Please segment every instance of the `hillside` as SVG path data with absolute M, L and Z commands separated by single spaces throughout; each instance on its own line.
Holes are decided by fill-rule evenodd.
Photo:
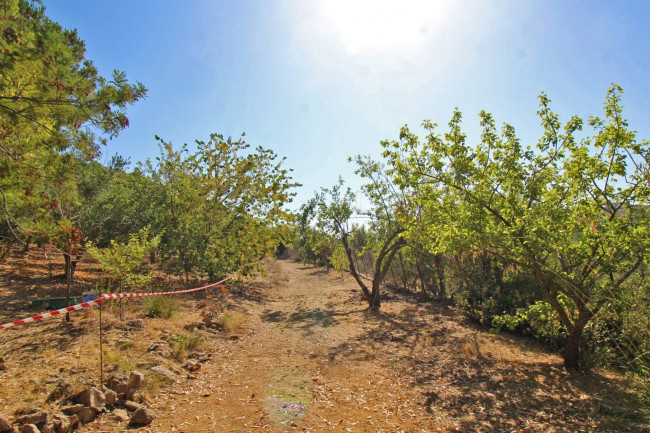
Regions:
M 623 380 L 612 374 L 574 375 L 566 374 L 559 356 L 523 338 L 489 334 L 460 316 L 453 307 L 427 301 L 409 293 L 392 291 L 386 297 L 380 313 L 369 313 L 353 280 L 349 276 L 288 261 L 269 262 L 267 275 L 230 287 L 228 296 L 218 291 L 181 298 L 182 313 L 168 320 L 145 318 L 133 299 L 121 322 L 116 307 L 104 308 L 105 374 L 143 371 L 147 383 L 141 394 L 142 402 L 157 414 L 152 424 L 141 431 L 173 432 L 323 431 L 380 432 L 515 431 L 520 432 L 643 431 L 632 394 L 626 394 Z M 0 414 L 8 417 L 38 408 L 54 414 L 62 403 L 45 403 L 45 399 L 62 379 L 76 388 L 98 384 L 98 310 L 73 314 L 71 325 L 56 318 L 11 329 L 0 334 L 1 357 L 5 359 L 5 371 L 1 371 Z M 222 312 L 222 304 L 233 323 L 218 332 L 194 331 L 204 333 L 199 351 L 204 357 L 198 371 L 186 372 L 172 354 L 174 341 L 210 312 Z M 29 292 L 19 298 L 6 288 L 15 286 L 18 273 L 4 272 L 3 305 L 15 307 L 2 312 L 6 322 L 8 310 L 17 315 Z M 116 419 L 108 408 L 80 431 L 123 431 L 127 422 Z M 158 364 L 174 372 L 172 384 L 151 371 Z M 33 271 L 23 265 L 20 286 L 35 279 Z M 93 265 L 82 263 L 79 280 L 89 283 L 92 273 L 84 274 Z M 17 264 L 16 258 L 5 266 Z

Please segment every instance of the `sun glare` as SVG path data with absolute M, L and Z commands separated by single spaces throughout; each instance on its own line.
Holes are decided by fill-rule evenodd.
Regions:
M 358 54 L 370 51 L 393 51 L 414 49 L 423 44 L 445 21 L 449 7 L 449 3 L 440 1 L 412 0 L 323 0 L 321 7 L 322 16 L 328 28 L 350 54 Z

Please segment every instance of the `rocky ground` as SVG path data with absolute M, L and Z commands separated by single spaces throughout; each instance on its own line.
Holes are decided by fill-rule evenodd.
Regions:
M 0 430 L 61 432 L 72 426 L 86 432 L 120 432 L 128 429 L 153 432 L 250 432 L 254 431 L 415 432 L 533 432 L 650 431 L 644 424 L 640 404 L 619 375 L 601 371 L 588 376 L 566 373 L 557 354 L 524 338 L 489 333 L 461 317 L 453 307 L 425 300 L 408 293 L 388 290 L 380 314 L 369 313 L 353 280 L 349 276 L 289 261 L 269 262 L 267 275 L 229 287 L 228 295 L 218 291 L 182 298 L 182 312 L 171 319 L 147 318 L 133 299 L 103 310 L 103 385 L 99 367 L 99 319 L 97 309 L 75 314 L 70 325 L 57 318 L 0 332 L 0 417 Z M 15 274 L 5 267 L 3 322 L 22 312 L 14 281 L 29 282 L 28 273 Z M 91 281 L 92 265 L 80 273 L 80 281 Z M 44 289 L 35 283 L 34 293 Z

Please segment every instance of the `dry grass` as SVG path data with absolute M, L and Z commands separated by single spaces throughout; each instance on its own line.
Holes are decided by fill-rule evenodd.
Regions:
M 224 334 L 201 341 L 183 327 L 201 320 L 201 311 L 221 311 L 215 298 L 198 303 L 183 297 L 182 313 L 170 319 L 146 318 L 133 300 L 103 309 L 105 373 L 139 369 L 145 373 L 145 398 L 158 414 L 152 431 L 258 431 L 283 432 L 292 427 L 274 424 L 276 404 L 300 404 L 307 412 L 294 420 L 303 431 L 395 432 L 400 431 L 516 431 L 539 432 L 642 431 L 639 404 L 621 376 L 611 372 L 597 372 L 589 377 L 566 374 L 557 354 L 524 338 L 491 334 L 468 322 L 451 307 L 418 301 L 402 293 L 387 293 L 380 315 L 368 312 L 352 279 L 291 263 L 268 261 L 266 278 L 233 286 L 230 298 L 218 297 L 225 304 L 223 325 L 236 339 Z M 50 408 L 44 401 L 58 379 L 65 378 L 76 388 L 99 382 L 98 310 L 74 313 L 71 325 L 52 319 L 0 332 L 0 357 L 5 358 L 6 371 L 0 371 L 0 414 L 10 415 L 21 409 L 35 407 Z M 3 313 L 9 319 L 33 314 L 23 309 L 25 300 L 60 290 L 60 282 L 49 280 L 47 262 L 31 263 L 35 256 L 32 251 L 21 259 L 16 256 L 0 267 L 0 301 L 6 301 Z M 147 350 L 154 342 L 169 351 L 182 339 L 184 356 L 197 349 L 215 356 L 190 378 L 177 361 Z M 148 368 L 159 363 L 175 371 L 180 381 L 172 385 Z M 84 431 L 119 431 L 106 416 L 84 427 Z M 93 282 L 92 263 L 80 263 L 80 281 Z M 282 402 L 265 400 L 269 395 L 280 395 Z M 143 318 L 143 326 L 133 327 L 128 323 Z M 298 386 L 284 386 L 299 377 Z M 303 388 L 311 392 L 296 393 Z
M 225 329 L 229 334 L 234 335 L 241 333 L 245 328 L 247 324 L 248 320 L 246 316 L 240 313 L 233 311 L 228 311 L 226 310 L 221 318 L 221 321 Z

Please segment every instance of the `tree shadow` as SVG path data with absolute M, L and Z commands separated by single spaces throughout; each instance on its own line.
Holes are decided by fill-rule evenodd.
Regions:
M 277 323 L 286 328 L 296 328 L 311 332 L 313 328 L 326 328 L 337 324 L 338 322 L 335 316 L 339 315 L 334 310 L 317 308 L 312 310 L 302 310 L 292 313 L 288 313 L 281 311 L 277 311 L 265 310 L 261 316 L 262 321 Z
M 634 392 L 626 388 L 623 382 L 597 374 L 584 375 L 565 371 L 559 357 L 552 356 L 553 351 L 525 337 L 513 336 L 496 336 L 477 326 L 472 326 L 452 308 L 435 302 L 411 303 L 399 312 L 384 311 L 374 312 L 366 310 L 368 328 L 362 333 L 330 349 L 328 355 L 331 361 L 343 360 L 364 361 L 375 359 L 377 353 L 383 353 L 395 370 L 412 378 L 412 387 L 418 390 L 422 398 L 420 404 L 432 414 L 443 414 L 457 423 L 460 432 L 522 431 L 560 431 L 564 432 L 597 431 L 646 432 L 650 430 L 643 426 L 643 404 Z

